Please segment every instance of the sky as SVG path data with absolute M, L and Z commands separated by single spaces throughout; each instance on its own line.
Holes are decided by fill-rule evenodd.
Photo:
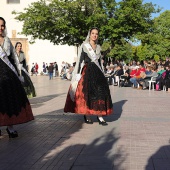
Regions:
M 170 10 L 170 0 L 143 0 L 144 3 L 153 2 L 151 3 L 156 4 L 162 8 L 163 8 L 161 12 L 160 13 L 164 12 L 166 10 Z M 159 14 L 154 14 L 153 17 L 159 16 Z
M 152 2 L 152 4 L 155 4 L 162 8 L 163 8 L 159 14 L 153 14 L 153 18 L 154 17 L 160 16 L 158 15 L 166 10 L 170 10 L 170 0 L 143 0 L 143 3 L 147 3 Z M 118 2 L 122 0 L 116 0 Z

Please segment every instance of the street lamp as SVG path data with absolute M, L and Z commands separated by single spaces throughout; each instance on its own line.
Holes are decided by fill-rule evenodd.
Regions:
M 84 4 L 81 8 L 81 12 L 82 10 L 84 12 L 86 9 L 85 5 Z
M 78 51 L 79 43 L 77 43 L 77 39 L 75 37 L 74 40 L 75 43 L 73 44 L 76 46 L 76 50 L 77 56 L 78 58 Z
M 87 3 L 86 1 L 85 5 L 82 6 L 81 9 L 82 12 L 85 12 L 86 17 L 87 15 Z

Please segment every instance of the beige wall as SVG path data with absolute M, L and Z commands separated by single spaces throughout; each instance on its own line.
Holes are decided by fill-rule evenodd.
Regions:
M 29 49 L 28 39 L 26 38 L 12 38 L 14 37 L 10 38 L 11 41 L 14 47 L 16 46 L 14 45 L 18 42 L 21 42 L 22 46 L 22 49 L 26 57 L 26 60 L 28 64 L 30 60 L 28 53 Z
M 6 21 L 8 36 L 10 38 L 11 38 L 13 44 L 15 45 L 16 41 L 22 41 L 23 43 L 23 51 L 25 52 L 29 68 L 30 68 L 32 63 L 38 63 L 40 69 L 39 71 L 43 70 L 42 69 L 42 63 L 44 62 L 48 63 L 57 61 L 60 71 L 62 61 L 68 62 L 68 63 L 72 64 L 75 60 L 77 56 L 76 51 L 76 47 L 72 46 L 64 45 L 54 45 L 48 41 L 46 40 L 36 40 L 36 44 L 29 44 L 29 40 L 32 38 L 30 36 L 26 36 L 18 34 L 22 29 L 22 23 L 17 21 L 13 18 L 16 16 L 10 13 L 14 10 L 20 12 L 32 2 L 38 1 L 36 0 L 20 0 L 20 4 L 8 4 L 7 5 L 6 0 L 1 0 L 0 7 L 0 16 L 4 18 Z

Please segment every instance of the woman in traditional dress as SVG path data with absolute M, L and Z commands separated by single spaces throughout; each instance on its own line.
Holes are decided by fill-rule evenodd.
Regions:
M 9 138 L 13 138 L 18 137 L 18 133 L 17 132 L 13 127 L 13 125 L 24 123 L 30 121 L 34 119 L 31 107 L 24 89 L 21 83 L 21 79 L 23 81 L 22 77 L 20 75 L 20 71 L 19 62 L 17 56 L 10 40 L 6 35 L 6 24 L 5 20 L 1 17 L 0 18 L 0 127 L 3 126 L 7 126 L 6 130 L 9 136 Z
M 22 83 L 25 90 L 28 98 L 31 98 L 36 96 L 35 89 L 33 84 L 30 78 L 28 71 L 26 62 L 26 58 L 23 51 L 22 50 L 22 46 L 21 42 L 17 42 L 15 46 L 16 53 L 18 57 L 19 61 L 21 65 L 21 75 L 23 76 L 24 80 L 24 82 Z
M 107 81 L 106 77 L 105 79 L 103 68 L 101 56 L 101 48 L 97 43 L 99 31 L 97 28 L 93 28 L 89 30 L 88 35 L 84 43 L 80 47 L 76 65 L 73 72 L 72 77 L 71 83 L 67 97 L 64 109 L 64 112 L 69 112 L 76 113 L 84 115 L 84 119 L 86 123 L 91 124 L 93 123 L 89 116 L 92 115 L 97 115 L 97 118 L 100 124 L 104 126 L 104 125 L 108 125 L 106 121 L 104 120 L 102 116 L 106 116 L 111 114 L 113 111 L 113 106 L 110 93 L 109 87 Z

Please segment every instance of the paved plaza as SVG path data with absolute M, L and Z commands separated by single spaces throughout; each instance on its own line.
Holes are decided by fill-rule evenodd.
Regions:
M 130 87 L 124 87 L 120 88 L 116 86 L 110 86 L 114 110 L 114 114 L 104 119 L 108 122 L 108 126 L 99 125 L 97 121 L 96 116 L 92 117 L 94 124 L 90 125 L 84 123 L 83 116 L 71 113 L 64 113 L 63 109 L 70 82 L 70 81 L 61 80 L 59 77 L 49 80 L 48 76 L 33 76 L 31 77 L 36 89 L 37 97 L 30 100 L 35 118 L 33 121 L 23 124 L 14 126 L 19 133 L 19 137 L 14 139 L 9 139 L 4 127 L 2 127 L 3 136 L 0 137 L 0 170 L 170 170 L 170 93 L 162 91 L 137 90 Z

